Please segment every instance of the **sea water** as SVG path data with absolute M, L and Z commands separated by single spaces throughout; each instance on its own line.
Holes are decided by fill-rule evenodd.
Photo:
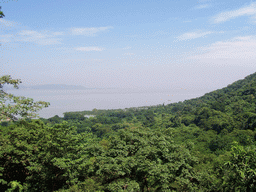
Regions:
M 8 93 L 14 94 L 14 96 L 23 96 L 34 99 L 34 101 L 43 101 L 50 102 L 50 106 L 41 110 L 37 112 L 39 116 L 44 118 L 48 118 L 52 117 L 56 115 L 63 117 L 63 113 L 65 112 L 90 110 L 95 109 L 123 109 L 133 107 L 151 106 L 167 104 L 186 100 L 202 96 L 211 90 L 184 89 L 180 88 L 172 89 L 137 89 L 113 88 L 111 89 L 97 89 L 75 90 L 53 90 L 31 89 L 24 89 L 6 90 L 7 94 Z

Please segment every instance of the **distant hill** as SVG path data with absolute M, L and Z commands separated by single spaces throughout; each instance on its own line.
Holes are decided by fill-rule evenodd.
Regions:
M 83 86 L 72 85 L 58 84 L 46 84 L 44 85 L 40 85 L 30 86 L 27 88 L 34 89 L 49 89 L 60 90 L 64 90 L 68 89 L 69 90 L 74 90 L 74 89 L 76 90 L 89 89 L 91 88 L 87 88 Z
M 216 110 L 223 111 L 227 111 L 227 109 L 225 110 L 218 107 L 215 105 L 221 104 L 226 107 L 231 104 L 235 102 L 241 101 L 243 100 L 249 103 L 248 107 L 252 107 L 252 105 L 256 104 L 256 99 L 254 98 L 256 95 L 256 73 L 247 76 L 243 79 L 234 82 L 234 83 L 230 84 L 226 87 L 207 93 L 203 96 L 198 98 L 188 100 L 183 103 L 188 104 L 193 104 L 196 102 L 202 102 L 214 109 Z
M 73 85 L 57 84 L 45 84 L 41 85 L 36 85 L 30 86 L 18 85 L 19 89 L 35 89 L 52 90 L 79 90 L 92 89 L 96 89 L 94 88 L 87 88 L 83 86 L 80 85 L 76 86 L 78 85 Z M 5 90 L 9 90 L 16 89 L 13 86 L 9 85 L 5 85 L 4 88 Z
M 91 115 L 113 117 L 122 118 L 135 116 L 136 118 L 141 120 L 146 127 L 155 126 L 156 121 L 162 122 L 169 122 L 164 126 L 169 127 L 191 126 L 196 126 L 206 131 L 211 130 L 216 131 L 219 135 L 223 130 L 223 134 L 228 131 L 230 133 L 235 130 L 250 130 L 255 132 L 255 141 L 256 139 L 256 72 L 246 77 L 231 84 L 224 88 L 213 91 L 200 97 L 166 105 L 148 106 L 137 108 L 132 108 L 117 110 L 101 110 L 85 111 L 79 112 L 83 115 Z M 73 112 L 64 113 L 64 117 L 70 114 Z
M 204 95 L 204 96 L 182 102 L 169 104 L 166 108 L 166 110 L 176 116 L 179 121 L 187 126 L 191 124 L 194 124 L 205 130 L 214 130 L 219 133 L 225 128 L 229 133 L 236 129 L 245 130 L 249 129 L 256 132 L 256 73 L 254 73 L 241 80 L 239 80 L 231 84 L 224 88 L 213 91 Z M 161 112 L 160 107 L 154 111 L 157 112 Z M 256 140 L 256 134 L 255 137 Z

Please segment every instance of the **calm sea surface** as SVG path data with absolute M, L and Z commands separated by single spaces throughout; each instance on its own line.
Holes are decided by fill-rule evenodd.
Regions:
M 212 90 L 173 89 L 174 90 L 160 89 L 125 89 L 117 88 L 115 89 L 99 89 L 77 90 L 44 90 L 26 89 L 8 90 L 4 90 L 8 93 L 14 94 L 16 96 L 23 96 L 27 97 L 32 98 L 36 101 L 43 101 L 50 102 L 50 106 L 39 111 L 38 112 L 39 116 L 45 118 L 49 118 L 55 115 L 62 117 L 64 112 L 75 111 L 80 111 L 96 109 L 123 109 L 133 107 L 149 106 L 163 104 L 163 103 L 168 104 L 202 96 L 206 93 Z

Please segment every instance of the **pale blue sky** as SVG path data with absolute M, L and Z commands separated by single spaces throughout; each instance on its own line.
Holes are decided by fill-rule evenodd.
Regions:
M 35 1 L 23 0 L 16 1 L 1 0 L 0 5 L 5 16 L 0 22 L 0 75 L 10 75 L 15 79 L 21 79 L 24 85 L 55 84 L 82 85 L 86 87 L 105 87 L 138 88 L 142 87 L 155 88 L 188 88 L 195 89 L 208 88 L 212 89 L 221 88 L 235 81 L 255 72 L 256 60 L 256 1 L 245 0 L 241 1 L 235 0 L 181 0 L 177 1 L 167 0 L 138 0 L 134 1 L 120 0 L 39 0 Z

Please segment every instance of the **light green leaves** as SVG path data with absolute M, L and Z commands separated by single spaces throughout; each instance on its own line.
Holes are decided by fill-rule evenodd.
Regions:
M 18 88 L 18 84 L 22 82 L 21 81 L 17 79 L 15 80 L 10 77 L 10 75 L 5 75 L 7 76 L 2 76 L 0 79 L 0 122 L 5 121 L 12 121 L 17 120 L 17 115 L 19 115 L 23 118 L 33 118 L 40 117 L 34 112 L 36 112 L 41 109 L 50 105 L 50 103 L 48 102 L 41 101 L 35 102 L 30 98 L 21 97 L 17 97 L 12 94 L 7 94 L 7 93 L 3 91 L 3 85 L 6 84 L 10 84 L 14 85 L 15 88 Z M 15 104 L 10 104 L 6 105 L 7 101 L 8 101 Z

